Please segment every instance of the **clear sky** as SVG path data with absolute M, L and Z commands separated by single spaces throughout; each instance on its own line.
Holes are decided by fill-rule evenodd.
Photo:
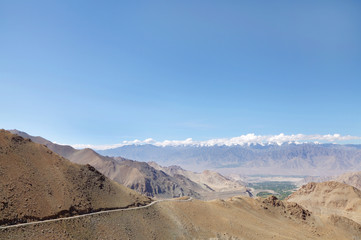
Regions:
M 33 135 L 40 135 L 58 143 L 77 144 L 109 144 L 127 140 L 152 138 L 158 140 L 192 138 L 198 140 L 238 136 L 250 133 L 259 135 L 288 134 L 335 134 L 361 136 L 361 1 L 289 1 L 82 1 L 78 0 L 40 1 L 0 0 L 0 128 L 21 130 Z

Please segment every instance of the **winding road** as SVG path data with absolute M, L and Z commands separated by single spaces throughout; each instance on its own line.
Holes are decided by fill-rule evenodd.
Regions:
M 0 230 L 25 226 L 30 225 L 34 225 L 44 223 L 53 222 L 71 219 L 80 218 L 88 216 L 97 215 L 107 213 L 117 212 L 135 210 L 146 208 L 147 208 L 157 203 L 166 201 L 185 202 L 190 201 L 194 198 L 190 197 L 189 198 L 184 200 L 182 199 L 167 199 L 157 200 L 152 202 L 147 205 L 137 207 L 118 209 L 107 210 L 96 212 L 73 216 L 60 218 L 52 219 L 47 220 L 30 222 L 26 223 L 22 223 L 14 225 L 4 226 L 0 226 Z

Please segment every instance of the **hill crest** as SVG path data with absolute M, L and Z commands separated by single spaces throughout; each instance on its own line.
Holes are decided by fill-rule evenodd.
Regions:
M 0 224 L 13 224 L 19 222 L 23 222 L 46 219 L 98 211 L 103 209 L 124 208 L 131 206 L 142 205 L 150 202 L 150 199 L 135 192 L 121 185 L 110 180 L 90 165 L 79 165 L 71 162 L 55 153 L 43 145 L 35 143 L 30 140 L 4 130 L 0 130 L 0 210 Z

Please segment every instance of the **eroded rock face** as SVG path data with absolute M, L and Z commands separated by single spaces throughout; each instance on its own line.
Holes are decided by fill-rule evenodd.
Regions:
M 20 136 L 16 136 L 18 135 L 11 137 L 11 141 L 15 143 L 20 143 L 24 141 L 24 138 Z
M 310 217 L 312 213 L 306 209 L 296 203 L 283 201 L 274 196 L 270 196 L 268 197 L 262 201 L 264 209 L 268 209 L 270 207 L 277 208 L 281 211 L 280 212 L 287 216 L 292 216 L 293 218 L 305 220 L 309 217 Z
M 278 200 L 278 198 L 274 196 L 270 196 L 268 197 L 264 200 L 262 202 L 268 205 L 277 206 L 277 207 L 281 206 L 284 207 L 284 203 L 280 200 Z
M 361 191 L 354 187 L 341 183 L 333 181 L 328 182 L 314 183 L 310 183 L 303 186 L 296 192 L 289 196 L 287 199 L 288 202 L 294 202 L 309 210 L 318 215 L 322 215 L 326 216 L 337 215 L 341 216 L 346 217 L 355 221 L 361 223 Z

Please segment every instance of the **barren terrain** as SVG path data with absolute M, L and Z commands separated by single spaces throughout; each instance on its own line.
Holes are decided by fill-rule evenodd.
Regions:
M 121 185 L 110 180 L 100 173 L 93 167 L 89 165 L 80 165 L 72 163 L 48 149 L 46 146 L 38 144 L 0 129 L 0 221 L 0 225 L 54 218 L 102 210 L 102 209 L 125 208 L 131 206 L 144 205 L 150 202 L 150 199 L 135 192 Z
M 267 199 L 254 199 L 246 197 L 234 197 L 226 201 L 216 200 L 207 202 L 198 200 L 193 200 L 189 202 L 160 202 L 148 208 L 89 216 L 52 223 L 47 223 L 4 230 L 0 231 L 0 239 L 357 239 L 361 237 L 361 232 L 357 230 L 357 225 L 350 225 L 347 219 L 337 218 L 333 219 L 321 218 L 313 214 L 296 204 L 279 201 L 271 197 Z

